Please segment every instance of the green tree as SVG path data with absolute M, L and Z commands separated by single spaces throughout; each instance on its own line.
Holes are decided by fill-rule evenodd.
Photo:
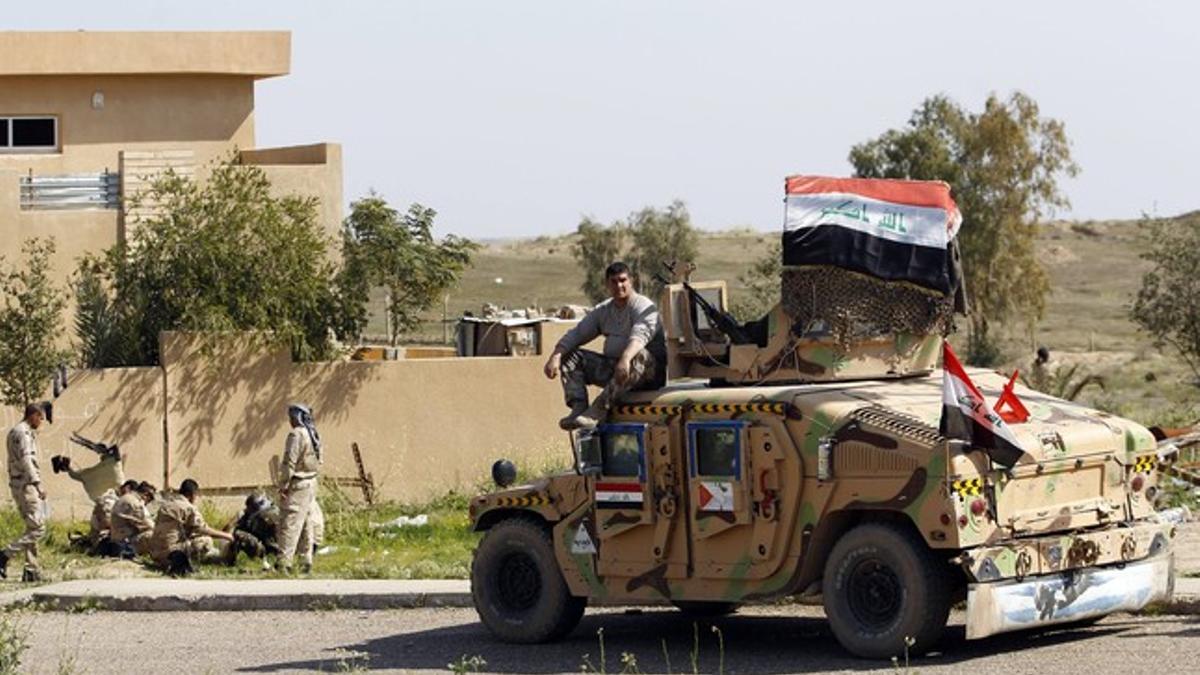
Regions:
M 431 233 L 436 211 L 413 203 L 405 214 L 400 214 L 381 197 L 373 193 L 351 204 L 351 213 L 343 224 L 343 247 L 344 269 L 341 278 L 344 289 L 364 297 L 370 288 L 381 287 L 387 289 L 392 344 L 396 343 L 400 335 L 418 326 L 421 315 L 439 301 L 445 291 L 457 284 L 478 245 L 472 241 L 450 234 L 439 241 Z M 364 313 L 355 319 L 360 330 L 367 319 Z
M 1078 174 L 1062 121 L 1041 117 L 1036 101 L 1018 91 L 1005 99 L 990 95 L 980 113 L 969 112 L 944 96 L 929 97 L 916 109 L 905 128 L 889 130 L 877 138 L 852 147 L 849 158 L 857 176 L 946 181 L 965 219 L 959 235 L 967 294 L 971 309 L 967 360 L 980 365 L 990 365 L 1000 357 L 993 326 L 1019 315 L 1031 327 L 1042 315 L 1049 286 L 1047 276 L 1033 253 L 1038 220 L 1051 211 L 1070 205 L 1058 186 L 1059 177 Z
M 654 278 L 655 273 L 664 273 L 663 263 L 676 261 L 682 264 L 694 262 L 698 256 L 699 232 L 693 227 L 685 203 L 677 200 L 663 209 L 647 207 L 633 213 L 625 221 L 619 220 L 607 227 L 589 218 L 584 218 L 577 228 L 578 240 L 572 247 L 572 254 L 585 273 L 581 288 L 592 302 L 599 302 L 607 297 L 604 275 L 605 268 L 614 260 L 624 260 L 630 267 L 640 292 L 656 299 L 663 288 Z
M 572 254 L 584 272 L 584 280 L 580 288 L 592 303 L 599 303 L 607 297 L 606 281 L 604 271 L 609 264 L 621 258 L 625 251 L 626 227 L 620 222 L 608 227 L 586 216 L 577 227 L 578 240 L 571 247 Z
M 101 368 L 109 364 L 121 364 L 131 362 L 130 346 L 136 344 L 136 336 L 129 334 L 130 324 L 116 311 L 95 259 L 85 257 L 71 285 L 75 295 L 76 307 L 74 328 L 77 340 L 81 365 L 88 368 Z
M 75 286 L 80 310 L 75 324 L 86 362 L 101 366 L 157 364 L 160 332 L 173 330 L 206 331 L 252 330 L 265 332 L 276 342 L 289 345 L 296 359 L 327 358 L 332 352 L 331 336 L 352 337 L 355 317 L 361 314 L 366 297 L 347 294 L 337 283 L 337 268 L 327 255 L 329 242 L 318 223 L 315 198 L 271 195 L 269 180 L 261 168 L 226 162 L 215 165 L 204 183 L 171 173 L 157 179 L 141 198 L 156 205 L 155 214 L 130 224 L 127 238 L 98 256 L 83 259 Z
M 0 275 L 0 294 L 3 298 L 3 306 L 0 310 L 0 397 L 7 406 L 22 406 L 41 397 L 56 368 L 66 360 L 67 353 L 56 346 L 56 339 L 61 333 L 62 314 L 66 301 L 64 291 L 56 287 L 49 279 L 50 259 L 55 249 L 53 240 L 29 239 L 22 245 L 22 261 L 10 267 L 5 260 L 5 267 Z
M 760 319 L 780 301 L 782 265 L 782 244 L 777 240 L 764 255 L 757 259 L 746 272 L 739 275 L 738 279 L 745 288 L 743 296 L 733 301 L 732 313 L 742 322 Z
M 695 262 L 698 256 L 699 235 L 696 229 L 692 226 L 690 216 L 684 203 L 678 199 L 663 209 L 647 207 L 631 215 L 628 222 L 632 238 L 632 246 L 627 261 L 638 280 L 640 292 L 654 299 L 658 298 L 662 290 L 662 284 L 655 280 L 655 274 L 665 274 L 663 263 L 678 262 L 682 264 Z
M 1144 274 L 1130 311 L 1131 318 L 1152 337 L 1159 348 L 1167 346 L 1173 347 L 1200 379 L 1200 303 L 1200 276 L 1196 273 L 1200 266 L 1200 215 L 1191 214 L 1177 219 L 1144 219 L 1143 230 L 1148 234 L 1148 250 L 1141 256 L 1152 264 L 1151 269 Z

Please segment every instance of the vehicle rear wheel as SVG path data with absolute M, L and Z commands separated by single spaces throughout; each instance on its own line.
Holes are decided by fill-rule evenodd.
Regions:
M 548 529 L 528 519 L 516 518 L 500 522 L 487 533 L 477 548 L 472 566 L 471 583 L 474 603 L 481 620 L 492 633 L 505 642 L 532 643 L 549 641 L 565 636 L 580 622 L 587 599 L 572 596 L 558 567 Z
M 889 524 L 873 523 L 856 527 L 843 536 L 834 547 L 825 565 L 823 583 L 823 595 L 825 610 L 836 638 L 851 653 L 864 658 L 888 658 L 905 654 L 907 637 L 915 642 L 908 648 L 909 654 L 920 654 L 932 648 L 944 632 L 951 604 L 951 569 L 919 539 L 904 529 Z
M 735 613 L 740 606 L 739 603 L 715 601 L 689 601 L 679 600 L 671 603 L 684 614 L 700 618 L 707 617 L 718 617 Z

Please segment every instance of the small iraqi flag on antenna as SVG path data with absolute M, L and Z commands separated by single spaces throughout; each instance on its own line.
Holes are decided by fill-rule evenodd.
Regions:
M 969 378 L 947 341 L 943 341 L 943 405 L 940 423 L 940 433 L 948 438 L 968 441 L 974 446 L 984 449 L 993 461 L 1006 467 L 1012 467 L 1026 453 L 1002 418 L 988 406 L 982 394 Z

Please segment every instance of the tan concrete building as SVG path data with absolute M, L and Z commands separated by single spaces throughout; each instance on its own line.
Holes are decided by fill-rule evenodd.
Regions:
M 340 145 L 325 143 L 283 148 L 257 148 L 255 140 L 255 82 L 288 74 L 290 66 L 290 32 L 71 32 L 0 32 L 0 254 L 13 261 L 26 238 L 54 236 L 58 250 L 54 267 L 64 281 L 81 254 L 109 247 L 125 235 L 141 215 L 129 201 L 147 182 L 166 169 L 202 177 L 207 164 L 230 157 L 265 168 L 277 192 L 318 196 L 322 225 L 333 235 L 341 223 L 343 197 Z

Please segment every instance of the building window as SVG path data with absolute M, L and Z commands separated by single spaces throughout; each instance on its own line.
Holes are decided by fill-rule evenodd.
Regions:
M 0 116 L 0 152 L 16 153 L 27 152 L 45 152 L 58 150 L 58 123 L 56 117 L 44 116 Z

